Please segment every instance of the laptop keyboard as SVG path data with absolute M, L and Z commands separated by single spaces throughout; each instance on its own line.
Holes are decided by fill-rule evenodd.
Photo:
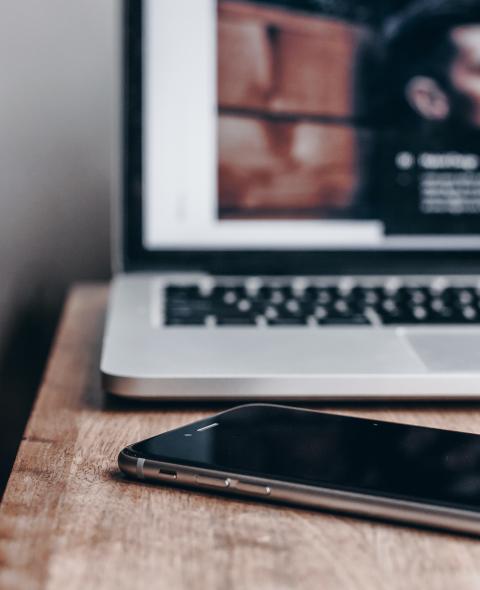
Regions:
M 250 279 L 224 282 L 220 279 L 216 282 L 193 284 L 170 284 L 165 289 L 164 318 L 167 326 L 313 326 L 341 326 L 449 324 L 460 324 L 467 325 L 480 323 L 480 283 L 451 286 L 440 278 L 427 284 L 410 284 L 391 278 L 383 283 L 373 284 L 363 284 L 347 279 L 329 283 L 296 279 L 276 281 Z

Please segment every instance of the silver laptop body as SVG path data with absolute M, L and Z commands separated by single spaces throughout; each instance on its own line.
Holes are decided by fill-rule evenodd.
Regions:
M 422 211 L 412 216 L 407 229 L 395 208 L 373 221 L 354 207 L 320 220 L 306 205 L 294 220 L 256 205 L 264 196 L 247 187 L 256 197 L 233 210 L 232 201 L 215 208 L 213 229 L 208 233 L 207 222 L 189 221 L 190 209 L 199 206 L 190 193 L 198 183 L 199 202 L 217 188 L 211 174 L 203 171 L 236 139 L 235 128 L 247 132 L 246 120 L 262 118 L 268 106 L 268 125 L 294 125 L 300 143 L 320 130 L 352 125 L 346 118 L 299 114 L 283 113 L 280 98 L 264 107 L 241 111 L 223 102 L 211 117 L 212 81 L 205 89 L 203 80 L 216 78 L 218 44 L 241 43 L 245 33 L 249 47 L 263 47 L 263 29 L 288 53 L 303 44 L 288 45 L 290 32 L 307 31 L 312 47 L 323 34 L 367 29 L 367 24 L 353 16 L 308 13 L 291 3 L 234 2 L 145 0 L 124 2 L 121 151 L 118 161 L 120 185 L 115 203 L 115 276 L 111 288 L 101 362 L 102 385 L 107 392 L 131 398 L 193 400 L 276 399 L 280 400 L 459 399 L 480 398 L 480 240 L 475 229 L 476 217 L 454 213 L 451 233 L 448 212 L 441 216 L 438 234 L 426 227 Z M 450 176 L 460 169 L 463 184 L 473 181 L 477 163 L 471 150 L 450 160 L 397 150 L 395 160 L 401 174 L 408 174 L 414 159 L 427 167 L 429 192 L 435 189 L 443 165 Z M 309 169 L 299 167 L 299 176 L 318 182 Z M 191 95 L 186 96 L 186 70 L 192 80 Z M 221 31 L 216 44 L 208 44 L 217 29 Z M 290 137 L 283 126 L 277 137 Z M 184 116 L 174 119 L 180 104 Z M 244 166 L 257 166 L 259 159 Z M 405 190 L 404 176 L 399 191 Z

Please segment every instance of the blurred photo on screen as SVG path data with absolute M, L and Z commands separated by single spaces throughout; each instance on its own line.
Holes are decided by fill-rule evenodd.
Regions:
M 380 220 L 386 235 L 419 234 L 474 234 L 480 230 L 480 2 L 471 0 L 321 0 L 287 1 L 218 0 L 217 9 L 218 167 L 218 220 Z

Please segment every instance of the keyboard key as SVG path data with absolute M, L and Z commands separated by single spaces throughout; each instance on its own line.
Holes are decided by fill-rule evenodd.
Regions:
M 319 325 L 330 326 L 351 326 L 366 325 L 370 325 L 370 321 L 366 317 L 361 315 L 340 316 L 330 316 L 324 319 L 319 321 Z
M 251 310 L 252 306 L 251 302 L 247 299 L 243 299 L 238 302 L 237 307 L 239 311 L 243 312 L 247 312 Z
M 249 316 L 219 316 L 217 319 L 216 325 L 221 326 L 231 326 L 252 325 L 256 325 L 256 318 Z

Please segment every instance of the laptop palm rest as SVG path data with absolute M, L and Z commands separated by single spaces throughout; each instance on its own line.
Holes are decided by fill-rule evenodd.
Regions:
M 270 374 L 277 375 L 296 374 L 301 375 L 324 374 L 404 374 L 426 373 L 425 367 L 408 342 L 393 331 L 353 330 L 304 330 L 278 328 L 266 330 L 234 330 L 224 329 L 212 335 L 208 330 L 176 330 L 164 331 L 164 339 L 156 335 L 142 357 L 145 370 L 152 371 L 154 367 L 161 373 L 202 376 L 206 374 L 227 375 L 261 375 Z

